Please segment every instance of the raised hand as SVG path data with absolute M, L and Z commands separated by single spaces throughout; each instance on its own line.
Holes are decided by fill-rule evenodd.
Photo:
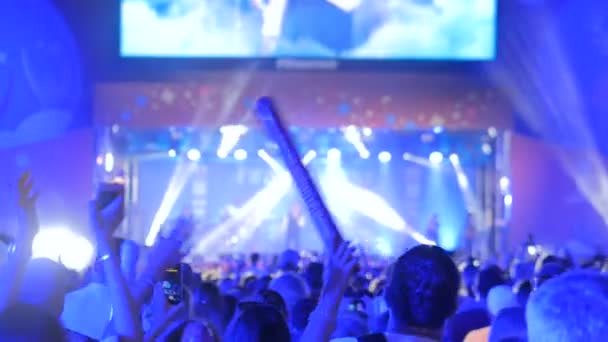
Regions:
M 29 210 L 34 208 L 37 200 L 38 194 L 34 190 L 34 182 L 32 177 L 31 172 L 27 171 L 20 176 L 18 180 L 18 186 L 19 206 L 24 209 Z
M 100 185 L 99 194 L 103 194 L 114 193 L 118 194 L 108 203 L 104 203 L 105 199 L 98 195 L 97 198 L 90 202 L 90 219 L 96 232 L 109 236 L 113 234 L 120 225 L 124 218 L 124 189 L 122 184 L 111 184 L 105 183 Z
M 309 322 L 301 337 L 301 341 L 329 341 L 332 334 L 335 329 L 337 316 L 339 307 L 350 278 L 355 272 L 358 261 L 354 254 L 356 248 L 349 246 L 349 242 L 342 242 L 330 257 L 326 266 L 326 274 L 324 287 L 318 304 L 315 310 L 310 316 Z
M 187 218 L 180 218 L 177 221 L 171 233 L 168 237 L 159 237 L 155 244 L 148 253 L 146 261 L 146 266 L 140 277 L 137 285 L 134 291 L 134 295 L 139 304 L 144 303 L 150 294 L 152 289 L 150 285 L 160 280 L 163 273 L 166 269 L 180 263 L 182 259 L 188 252 L 185 247 L 188 240 L 193 230 L 194 224 L 192 220 Z
M 354 273 L 359 260 L 354 254 L 356 248 L 349 245 L 346 241 L 341 243 L 330 258 L 327 267 L 327 271 L 326 282 L 323 291 L 325 294 L 341 296 L 344 294 L 350 278 Z
M 36 204 L 38 196 L 37 192 L 35 190 L 33 178 L 29 171 L 23 173 L 18 180 L 18 204 L 21 211 L 20 216 L 22 221 L 21 228 L 17 236 L 19 238 L 33 239 L 39 229 L 38 221 L 36 211 Z
M 185 218 L 179 218 L 168 237 L 160 237 L 151 249 L 148 255 L 148 263 L 152 263 L 156 265 L 156 267 L 163 269 L 179 263 L 188 251 L 184 250 L 185 243 L 190 237 L 193 231 L 194 223 L 191 219 Z

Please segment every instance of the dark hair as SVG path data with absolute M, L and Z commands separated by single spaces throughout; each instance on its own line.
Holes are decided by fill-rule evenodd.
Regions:
M 515 291 L 518 302 L 522 307 L 526 307 L 525 306 L 531 293 L 533 289 L 533 286 L 531 281 L 529 280 L 525 280 L 515 285 Z
M 222 301 L 222 297 L 221 293 L 219 289 L 215 284 L 208 282 L 203 282 L 195 291 L 194 296 L 198 302 L 195 304 L 209 306 L 217 308 L 221 308 Z
M 525 340 L 527 337 L 527 329 L 525 317 L 525 310 L 519 306 L 515 308 L 506 308 L 500 311 L 492 324 L 489 339 L 490 342 L 502 342 L 508 339 Z
M 497 286 L 506 284 L 506 282 L 503 271 L 499 267 L 495 265 L 491 265 L 481 270 L 479 274 L 478 282 L 477 287 L 477 291 L 480 297 L 485 299 L 491 289 Z
M 317 303 L 314 299 L 302 299 L 297 302 L 294 306 L 291 312 L 290 320 L 291 324 L 296 330 L 300 332 L 304 330 L 308 323 L 310 314 L 313 312 L 316 307 Z
M 304 276 L 308 284 L 312 290 L 320 290 L 323 285 L 323 271 L 324 267 L 322 263 L 317 262 L 313 262 L 308 265 L 305 271 Z
M 444 335 L 442 341 L 447 342 L 457 342 L 464 341 L 467 335 L 472 331 L 486 327 L 491 324 L 491 319 L 487 309 L 473 309 L 457 313 L 447 320 L 444 329 Z
M 40 341 L 59 342 L 66 341 L 65 334 L 65 330 L 57 318 L 41 309 L 35 306 L 24 304 L 17 304 L 9 307 L 0 313 L 0 341 Z
M 224 341 L 229 342 L 262 342 L 266 341 L 281 342 L 291 342 L 291 337 L 290 332 L 284 318 L 279 311 L 269 305 L 261 304 L 255 305 L 247 305 L 238 316 L 229 326 L 224 337 Z
M 254 265 L 258 263 L 260 259 L 260 254 L 256 253 L 252 253 L 250 256 L 250 262 Z
M 406 252 L 395 262 L 390 279 L 386 289 L 386 299 L 392 315 L 400 322 L 412 327 L 432 329 L 438 329 L 442 327 L 446 319 L 455 312 L 457 305 L 457 298 L 460 280 L 458 269 L 452 260 L 442 248 L 435 246 L 419 245 Z
M 272 290 L 266 289 L 267 290 L 262 290 L 257 293 L 258 298 L 261 303 L 266 304 L 275 308 L 287 319 L 288 314 L 287 311 L 287 307 L 285 302 L 281 295 L 277 292 Z
M 526 307 L 526 320 L 528 332 L 528 337 L 531 342 L 540 341 L 605 341 L 608 333 L 608 277 L 597 272 L 587 271 L 572 271 L 549 280 L 533 292 Z
M 187 327 L 192 324 L 196 324 L 200 325 L 201 330 L 204 329 L 208 336 L 212 338 L 215 341 L 220 341 L 219 335 L 216 329 L 211 325 L 207 323 L 193 320 L 188 320 L 190 321 L 185 321 L 181 323 L 176 327 L 166 336 L 165 341 L 170 342 L 181 342 L 181 341 L 185 334 Z

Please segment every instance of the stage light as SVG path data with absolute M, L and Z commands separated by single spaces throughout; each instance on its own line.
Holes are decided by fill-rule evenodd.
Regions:
M 112 153 L 107 153 L 105 154 L 104 163 L 104 168 L 107 173 L 112 172 L 114 168 L 114 157 Z
M 496 138 L 497 136 L 497 129 L 494 127 L 489 127 L 488 130 L 488 135 L 492 138 Z
M 219 146 L 217 150 L 217 156 L 221 159 L 225 159 L 228 155 L 237 144 L 242 136 L 247 133 L 248 129 L 245 125 L 230 125 L 220 127 L 220 131 L 222 135 L 221 141 Z
M 384 256 L 388 256 L 392 255 L 392 249 L 390 244 L 388 240 L 380 237 L 376 239 L 376 248 L 380 254 Z
M 360 140 L 360 134 L 356 126 L 352 125 L 351 125 L 347 127 L 346 128 L 344 131 L 345 138 L 350 142 L 354 141 L 355 140 Z
M 317 155 L 317 152 L 314 150 L 309 150 L 302 158 L 302 162 L 304 165 L 308 165 Z
M 406 161 L 411 159 L 412 157 L 412 155 L 411 154 L 406 152 L 406 153 L 403 154 L 403 160 L 407 160 Z
M 364 127 L 363 129 L 362 127 L 362 132 L 365 137 L 369 137 L 372 136 L 373 132 L 373 130 L 372 129 L 368 127 Z
M 168 149 L 168 153 L 167 151 L 169 157 L 173 158 L 176 157 L 177 153 L 175 149 L 170 149 L 169 151 Z
M 437 165 L 441 164 L 443 161 L 444 157 L 442 153 L 440 152 L 434 151 L 436 152 L 432 152 L 429 156 L 429 160 L 432 164 Z
M 506 207 L 511 207 L 513 202 L 513 198 L 511 194 L 508 194 L 504 196 L 504 203 Z
M 370 156 L 370 152 L 366 150 L 359 152 L 360 158 L 364 159 L 368 159 Z
M 527 251 L 530 256 L 533 256 L 537 254 L 537 247 L 533 245 L 529 245 L 528 247 L 527 245 Z
M 102 166 L 104 162 L 104 160 L 103 156 L 100 155 L 96 157 L 96 163 L 98 166 Z
M 459 161 L 459 156 L 456 154 L 451 154 L 449 157 L 450 161 L 454 164 L 459 164 L 460 160 Z
M 32 258 L 47 258 L 57 262 L 61 262 L 66 268 L 81 272 L 89 266 L 94 256 L 94 248 L 91 242 L 81 236 L 74 233 L 68 229 L 64 228 L 42 228 L 34 238 L 32 246 Z
M 258 151 L 258 156 L 263 160 L 272 168 L 274 172 L 279 173 L 285 172 L 285 170 L 283 166 L 277 161 L 268 154 L 265 150 L 261 149 L 259 150 Z
M 457 180 L 461 190 L 465 190 L 468 189 L 469 184 L 467 176 L 463 173 L 459 172 L 458 174 L 457 172 Z
M 502 178 L 501 176 L 499 183 L 501 191 L 506 192 L 508 189 L 510 185 L 510 181 L 508 177 L 504 176 Z
M 240 135 L 238 136 L 245 134 L 248 130 L 247 126 L 241 125 L 228 125 L 224 126 L 220 126 L 220 133 L 224 134 L 225 135 Z
M 433 128 L 433 132 L 436 134 L 441 134 L 444 130 L 445 129 L 441 126 L 436 126 Z
M 243 149 L 237 149 L 234 153 L 234 158 L 237 160 L 241 161 L 246 159 L 248 154 L 247 155 L 247 151 Z
M 335 148 L 332 148 L 328 150 L 327 155 L 327 160 L 335 162 L 335 161 L 339 161 L 341 157 L 341 152 L 339 149 Z
M 381 163 L 388 163 L 392 159 L 392 155 L 388 152 L 386 151 L 384 151 L 379 153 L 378 158 Z
M 196 161 L 200 160 L 201 156 L 201 152 L 197 149 L 193 148 L 189 150 L 188 149 L 186 156 L 187 154 L 187 158 L 191 161 Z
M 483 153 L 487 155 L 493 154 L 492 153 L 492 146 L 488 143 L 484 143 L 481 148 Z

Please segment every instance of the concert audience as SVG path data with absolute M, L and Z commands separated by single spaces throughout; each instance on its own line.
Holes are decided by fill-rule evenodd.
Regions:
M 460 273 L 453 258 L 440 247 L 421 245 L 411 248 L 392 263 L 380 260 L 359 259 L 354 247 L 345 242 L 333 251 L 326 251 L 324 258 L 302 256 L 296 251 L 290 250 L 283 253 L 274 265 L 258 254 L 251 255 L 247 264 L 227 256 L 223 269 L 202 269 L 203 274 L 194 273 L 188 265 L 179 263 L 185 254 L 183 248 L 192 230 L 192 222 L 186 219 L 177 220 L 169 236 L 160 238 L 145 255 L 133 241 L 124 241 L 119 249 L 112 236 L 123 218 L 122 194 L 109 201 L 93 200 L 90 206 L 91 228 L 97 244 L 98 257 L 85 276 L 78 279 L 61 264 L 48 259 L 30 259 L 33 238 L 39 230 L 35 208 L 36 196 L 31 175 L 25 174 L 18 182 L 20 228 L 0 273 L 0 341 L 252 341 L 332 341 L 337 342 L 360 341 L 416 342 L 439 341 L 531 341 L 603 341 L 608 334 L 608 278 L 601 273 L 603 262 L 582 272 L 571 259 L 534 256 L 533 260 L 513 260 L 512 276 L 491 262 L 478 269 L 479 260 L 467 259 Z M 167 293 L 166 271 L 179 265 L 181 277 L 177 293 Z M 536 262 L 535 272 L 527 272 L 529 265 Z M 142 267 L 136 267 L 141 256 Z

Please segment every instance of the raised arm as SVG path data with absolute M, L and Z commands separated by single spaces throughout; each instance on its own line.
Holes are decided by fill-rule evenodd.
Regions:
M 33 240 L 39 229 L 39 225 L 35 207 L 37 196 L 34 190 L 33 180 L 29 172 L 23 174 L 18 181 L 18 209 L 19 227 L 13 244 L 9 247 L 9 251 L 7 261 L 0 274 L 0 312 L 10 305 L 17 299 L 27 264 L 31 257 Z
M 354 274 L 358 260 L 354 255 L 355 247 L 349 247 L 348 242 L 343 242 L 331 257 L 326 271 L 327 275 L 326 280 L 317 307 L 310 316 L 309 322 L 301 337 L 301 341 L 316 341 L 320 342 L 329 341 L 335 329 L 336 322 L 340 305 L 348 284 L 349 278 Z
M 187 251 L 183 250 L 184 244 L 190 237 L 193 230 L 193 220 L 186 218 L 179 218 L 169 237 L 166 238 L 160 237 L 148 253 L 144 270 L 139 276 L 133 290 L 133 295 L 138 306 L 142 306 L 151 295 L 155 284 L 160 281 L 165 270 L 179 263 Z
M 110 296 L 110 299 L 114 314 L 113 320 L 114 326 L 118 335 L 122 341 L 140 341 L 142 337 L 142 332 L 139 311 L 133 300 L 126 281 L 121 271 L 119 258 L 112 246 L 112 236 L 120 224 L 124 216 L 124 196 L 121 194 L 114 199 L 107 205 L 103 208 L 100 208 L 99 199 L 90 202 L 90 208 L 91 222 L 96 236 L 98 252 L 100 256 L 99 262 L 101 262 Z M 105 183 L 103 186 L 112 186 Z

